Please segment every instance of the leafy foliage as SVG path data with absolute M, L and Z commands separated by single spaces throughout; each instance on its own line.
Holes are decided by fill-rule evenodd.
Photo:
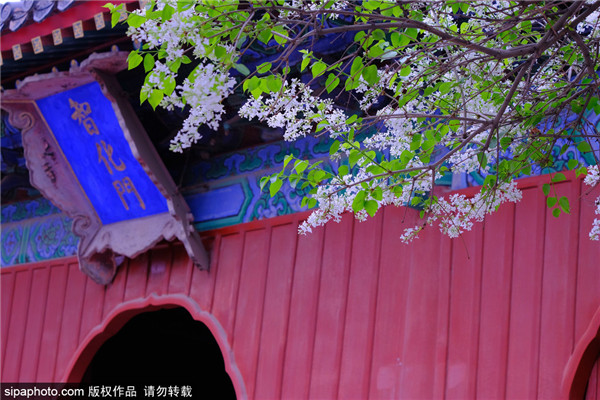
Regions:
M 335 175 L 318 164 L 288 156 L 282 171 L 261 182 L 275 196 L 284 182 L 311 189 L 305 204 L 318 207 L 300 229 L 304 233 L 350 210 L 360 219 L 375 215 L 381 206 L 409 204 L 420 208 L 424 223 L 405 232 L 402 239 L 412 240 L 425 225 L 436 223 L 453 238 L 505 202 L 520 200 L 521 194 L 513 180 L 532 171 L 533 166 L 545 167 L 554 164 L 552 149 L 558 143 L 578 143 L 577 151 L 598 157 L 598 132 L 587 116 L 600 113 L 598 66 L 600 39 L 599 2 L 567 1 L 537 2 L 440 0 L 405 2 L 386 0 L 226 0 L 176 1 L 161 0 L 129 15 L 129 35 L 143 43 L 142 50 L 130 53 L 130 69 L 142 64 L 147 74 L 140 98 L 153 106 L 189 108 L 189 116 L 171 146 L 179 152 L 199 139 L 198 127 L 204 123 L 216 130 L 224 112 L 223 101 L 240 85 L 249 97 L 238 114 L 283 129 L 287 141 L 306 135 L 329 135 L 332 139 L 330 155 L 341 162 Z M 444 174 L 476 171 L 488 174 L 480 193 L 470 199 L 456 194 L 446 199 L 433 193 L 435 180 Z M 543 188 L 555 216 L 570 212 L 569 199 L 557 196 L 549 185 Z M 258 64 L 248 56 L 258 46 L 268 53 Z M 588 167 L 586 184 L 597 184 L 597 167 Z M 598 240 L 600 224 L 597 218 L 589 236 Z M 567 167 L 583 172 L 579 161 L 572 160 Z M 553 183 L 565 178 L 557 173 Z M 108 6 L 117 14 L 118 7 Z

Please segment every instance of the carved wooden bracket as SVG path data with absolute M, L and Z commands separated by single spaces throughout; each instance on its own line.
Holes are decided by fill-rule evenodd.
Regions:
M 68 72 L 56 72 L 26 78 L 16 89 L 3 92 L 2 107 L 10 113 L 10 122 L 22 131 L 24 151 L 32 185 L 73 220 L 72 230 L 80 239 L 78 250 L 80 269 L 98 283 L 107 285 L 115 277 L 119 256 L 132 258 L 150 249 L 159 241 L 178 239 L 182 242 L 195 265 L 202 269 L 208 269 L 209 260 L 200 238 L 192 224 L 192 214 L 169 174 L 113 75 L 127 66 L 127 52 L 116 52 L 93 54 L 85 61 Z M 97 157 L 83 161 L 92 164 L 105 164 L 114 185 L 105 193 L 120 200 L 127 211 L 131 203 L 139 203 L 146 213 L 140 217 L 134 213 L 130 219 L 127 215 L 113 220 L 98 210 L 98 193 L 92 193 L 78 172 L 81 168 L 68 158 L 64 138 L 75 141 L 82 137 L 75 132 L 56 132 L 43 113 L 45 98 L 97 81 L 105 98 L 109 101 L 121 131 L 128 145 L 128 164 L 147 175 L 145 179 L 156 194 L 149 204 L 144 203 L 143 194 L 138 193 L 133 182 L 127 177 L 120 180 L 112 173 L 125 169 L 122 159 L 113 160 L 113 147 L 104 141 L 99 128 L 89 119 L 79 121 L 87 131 L 82 138 L 90 139 L 86 134 L 93 135 L 98 150 Z M 68 99 L 74 111 L 67 119 L 89 115 L 90 106 Z

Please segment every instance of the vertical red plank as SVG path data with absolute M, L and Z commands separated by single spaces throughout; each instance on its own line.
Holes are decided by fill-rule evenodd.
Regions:
M 125 290 L 125 286 L 127 279 L 127 274 L 128 272 L 126 267 L 124 264 L 125 268 L 120 267 L 117 271 L 117 273 L 113 281 L 107 285 L 106 284 L 106 289 L 104 299 L 103 318 L 106 318 L 108 314 L 114 310 L 117 306 L 123 302 Z
M 272 228 L 270 251 L 269 257 L 261 333 L 255 396 L 258 399 L 281 398 L 281 387 L 282 383 L 284 354 L 287 337 L 287 330 L 294 264 L 296 254 L 297 224 L 287 224 Z
M 600 258 L 600 243 L 589 240 L 589 234 L 594 218 L 600 218 L 594 211 L 596 207 L 595 201 L 600 195 L 600 184 L 590 191 L 590 186 L 584 185 L 582 188 L 581 210 L 578 245 L 578 266 L 576 298 L 575 341 L 577 342 L 589 324 L 596 310 L 600 304 L 600 269 L 598 266 Z
M 260 334 L 263 314 L 262 314 L 266 281 L 267 267 L 267 257 L 269 253 L 270 229 L 262 229 L 246 232 L 242 266 L 241 270 L 239 294 L 237 304 L 237 317 L 235 322 L 234 333 L 231 341 L 236 361 L 245 382 L 249 398 L 255 398 L 254 393 L 256 377 L 256 367 L 258 358 Z
M 212 311 L 212 302 L 216 280 L 216 272 L 218 271 L 219 253 L 221 239 L 221 235 L 217 235 L 210 247 L 210 266 L 209 270 L 201 270 L 197 268 L 193 268 L 189 290 L 189 296 L 204 310 L 208 312 Z
M 480 340 L 477 379 L 477 398 L 505 398 L 506 370 L 507 362 L 511 288 L 514 224 L 514 204 L 505 204 L 496 212 L 487 216 L 485 221 L 481 299 Z
M 350 277 L 342 353 L 342 357 L 338 398 L 344 399 L 351 398 L 367 398 L 369 393 L 369 383 L 373 341 L 373 333 L 379 269 L 379 261 L 383 212 L 379 212 L 376 217 L 355 225 L 352 241 L 352 253 L 350 271 Z
M 476 398 L 477 365 L 479 341 L 479 322 L 480 306 L 481 272 L 483 223 L 476 223 L 471 232 L 464 233 L 461 237 L 452 240 L 453 244 L 449 330 L 449 341 L 446 389 L 446 397 L 451 398 Z
M 221 237 L 219 264 L 216 278 L 212 312 L 222 326 L 227 334 L 228 338 L 232 338 L 235 320 L 240 269 L 244 247 L 244 233 L 239 233 Z
M 406 304 L 406 314 L 404 328 L 402 367 L 399 396 L 403 398 L 421 398 L 426 399 L 433 398 L 434 386 L 433 381 L 436 365 L 437 341 L 438 333 L 446 330 L 438 328 L 439 284 L 440 265 L 448 264 L 440 260 L 442 247 L 440 248 L 441 236 L 438 230 L 430 229 L 420 235 L 421 237 L 410 244 L 410 274 Z
M 324 233 L 324 228 L 319 228 L 307 235 L 300 235 L 298 240 L 291 297 L 288 336 L 286 347 L 281 399 L 308 398 L 310 378 L 312 366 L 312 351 L 314 344 L 317 305 L 321 266 L 321 261 Z
M 83 301 L 83 312 L 79 336 L 83 341 L 91 330 L 102 322 L 104 304 L 105 290 L 106 290 L 105 286 L 98 284 L 89 278 L 85 278 L 85 297 Z
M 311 382 L 309 396 L 315 398 L 332 399 L 336 397 L 338 389 L 345 314 L 349 274 L 349 261 L 351 250 L 352 227 L 354 222 L 352 216 L 346 214 L 340 223 L 331 223 L 326 226 L 318 307 Z
M 61 334 L 58 345 L 57 360 L 55 378 L 58 381 L 65 379 L 66 368 L 79 344 L 79 328 L 81 323 L 82 311 L 82 307 L 85 290 L 85 275 L 80 272 L 77 264 L 70 264 L 69 269 L 68 278 L 65 296 L 65 302 L 63 310 L 63 317 L 62 321 Z
M 548 209 L 546 220 L 544 264 L 542 291 L 540 350 L 538 398 L 543 399 L 555 398 L 560 395 L 560 387 L 563 369 L 571 353 L 574 340 L 573 336 L 576 276 L 576 263 L 578 234 L 579 209 L 578 202 L 573 202 L 579 195 L 578 187 L 569 182 L 554 185 L 558 196 L 566 196 L 573 201 L 571 215 L 563 215 L 559 218 L 553 217 Z
M 22 362 L 19 377 L 19 381 L 24 382 L 35 382 L 38 364 L 41 337 L 44 327 L 44 314 L 47 296 L 48 284 L 48 267 L 32 268 L 32 280 L 29 311 L 27 317 L 26 343 L 23 352 Z
M 124 301 L 129 301 L 135 299 L 139 299 L 144 297 L 146 290 L 147 276 L 149 267 L 148 266 L 148 253 L 145 252 L 128 262 L 127 269 L 127 278 L 125 288 L 125 292 Z
M 0 290 L 1 300 L 0 306 L 1 312 L 1 339 L 0 343 L 1 351 L 1 357 L 2 365 L 5 365 L 5 358 L 7 346 L 8 335 L 10 324 L 10 319 L 11 311 L 15 279 L 14 272 L 1 271 L 0 279 L 1 291 Z M 1 380 L 7 382 L 2 372 Z
M 61 326 L 63 315 L 68 269 L 67 265 L 50 266 L 49 288 L 46 303 L 46 310 L 44 318 L 44 329 L 41 343 L 37 377 L 36 382 L 51 382 L 55 381 L 55 369 L 59 340 L 61 332 Z
M 388 207 L 384 209 L 383 222 L 383 230 L 381 242 L 380 268 L 376 307 L 373 352 L 370 385 L 370 398 L 380 398 L 384 399 L 395 398 L 399 396 L 399 385 L 402 367 L 403 349 L 403 329 L 405 320 L 408 280 L 410 268 L 410 245 L 399 244 L 399 239 L 405 228 L 412 227 L 416 221 L 416 210 L 392 207 Z
M 544 195 L 538 187 L 523 190 L 523 198 L 517 205 L 515 209 L 515 219 L 513 259 L 513 274 L 512 278 L 508 349 L 507 360 L 506 397 L 510 399 L 525 398 L 532 399 L 537 397 L 540 323 L 541 289 L 543 262 L 545 219 L 546 209 Z
M 4 381 L 9 382 L 18 382 L 19 377 L 19 373 L 24 347 L 28 345 L 26 341 L 26 330 L 27 314 L 29 310 L 29 305 L 32 275 L 30 270 L 22 270 L 15 273 L 15 280 L 12 304 L 9 321 L 10 327 L 7 337 L 7 343 L 11 343 L 6 349 L 6 353 L 2 370 L 2 376 Z
M 172 261 L 172 254 L 168 246 L 161 246 L 151 251 L 150 254 L 148 280 L 146 288 L 146 296 L 152 295 L 159 296 L 164 295 L 167 291 L 170 268 Z M 120 288 L 117 282 L 112 292 L 117 295 Z M 107 295 L 111 292 L 110 286 Z
M 439 243 L 440 251 L 440 255 L 438 279 L 438 308 L 437 331 L 435 359 L 435 367 L 434 374 L 432 378 L 433 384 L 433 393 L 432 398 L 437 399 L 441 399 L 445 397 L 446 389 L 446 378 L 449 336 L 450 293 L 451 283 L 452 242 L 449 238 L 440 236 Z
M 169 294 L 187 294 L 189 283 L 191 276 L 191 269 L 193 266 L 191 261 L 184 247 L 180 245 L 174 246 L 173 247 L 174 254 L 172 263 L 168 290 Z

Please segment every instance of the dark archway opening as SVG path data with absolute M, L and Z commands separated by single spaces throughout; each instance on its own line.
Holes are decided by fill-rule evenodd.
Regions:
M 202 393 L 212 398 L 227 399 L 236 399 L 235 391 L 231 380 L 225 369 L 223 357 L 217 342 L 206 325 L 194 319 L 183 307 L 141 313 L 133 317 L 113 336 L 102 345 L 91 361 L 82 379 L 82 383 L 101 385 L 110 383 L 152 385 L 167 384 L 192 386 L 195 396 Z

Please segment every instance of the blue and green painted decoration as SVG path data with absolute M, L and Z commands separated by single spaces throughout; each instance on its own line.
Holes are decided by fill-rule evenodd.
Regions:
M 283 141 L 259 146 L 216 157 L 208 161 L 199 162 L 191 167 L 184 178 L 183 194 L 192 211 L 196 229 L 203 231 L 298 212 L 306 209 L 299 205 L 305 193 L 299 189 L 293 189 L 287 184 L 272 198 L 267 191 L 260 191 L 259 179 L 280 169 L 285 155 L 291 154 L 304 159 L 317 160 L 322 159 L 333 171 L 338 167 L 329 160 L 329 144 L 327 139 L 308 137 L 292 143 Z M 33 200 L 3 205 L 1 209 L 1 265 L 5 266 L 75 255 L 78 240 L 71 230 L 71 220 L 43 197 Z M 548 173 L 562 170 L 569 159 L 580 157 L 574 147 L 559 155 L 562 145 L 558 143 L 553 150 L 556 161 L 554 169 L 545 169 L 536 173 Z M 478 185 L 483 179 L 482 175 L 472 174 L 460 177 L 464 185 Z M 581 162 L 587 165 L 595 161 L 581 158 Z M 595 115 L 596 128 L 600 128 L 600 122 Z M 451 178 L 441 183 L 450 184 Z

